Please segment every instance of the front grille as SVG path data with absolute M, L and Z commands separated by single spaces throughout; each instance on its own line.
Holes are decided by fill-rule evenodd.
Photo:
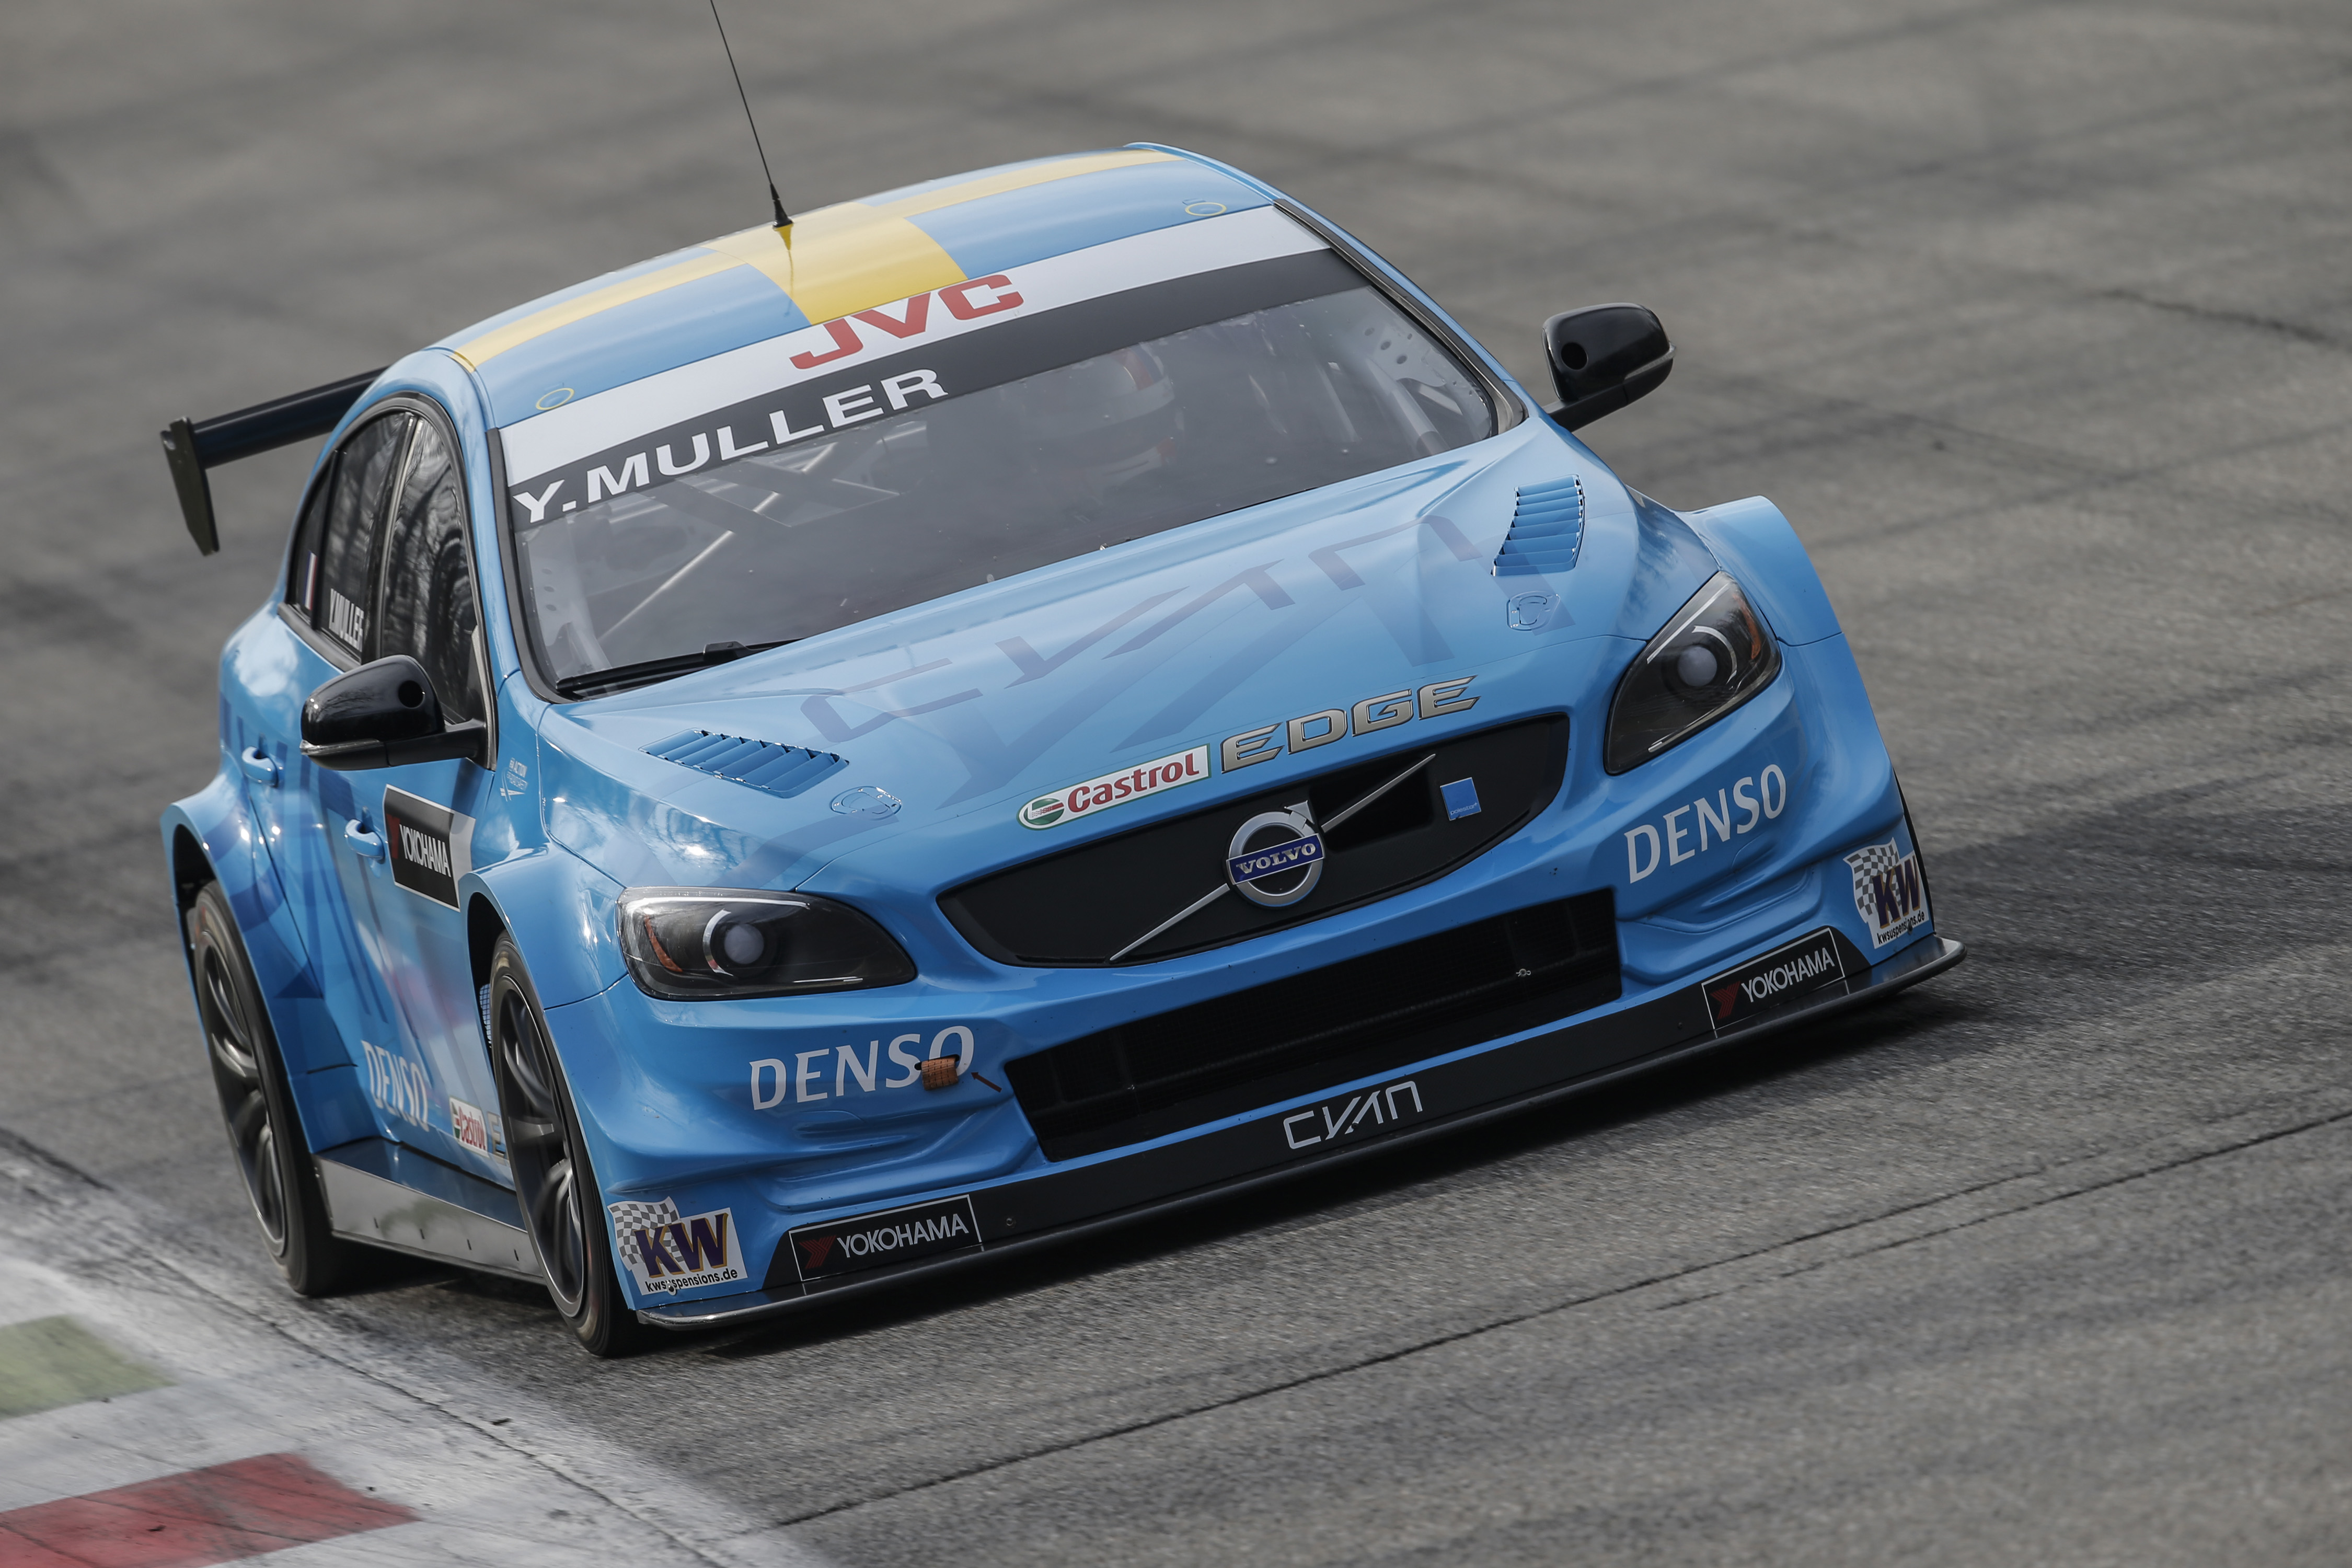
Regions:
M 1562 782 L 1568 727 L 1566 715 L 1549 715 L 1407 746 L 1034 860 L 951 889 L 939 900 L 943 911 L 977 950 L 1003 964 L 1068 967 L 1148 963 L 1234 942 L 1386 897 L 1439 876 L 1491 847 L 1550 802 Z M 1307 802 L 1314 822 L 1327 823 L 1425 757 L 1428 763 L 1328 833 L 1323 873 L 1313 892 L 1295 904 L 1270 909 L 1229 893 L 1139 946 L 1139 940 L 1223 883 L 1235 830 L 1254 816 Z M 1469 780 L 1476 811 L 1456 815 L 1442 790 Z
M 1613 1000 L 1622 993 L 1612 894 L 1604 889 L 1506 914 L 1078 1038 L 1004 1064 L 1012 1087 L 1048 1160 L 1065 1160 L 1149 1139 L 1562 1018 Z

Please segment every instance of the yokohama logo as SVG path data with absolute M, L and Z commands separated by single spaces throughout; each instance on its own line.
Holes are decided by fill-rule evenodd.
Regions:
M 1757 1015 L 1818 992 L 1846 986 L 1848 969 L 1837 939 L 1832 931 L 1824 928 L 1734 970 L 1707 979 L 1699 986 L 1712 1030 L 1718 1036 L 1747 1024 Z
M 798 1242 L 808 1268 L 823 1268 L 836 1244 L 845 1258 L 863 1258 L 954 1238 L 971 1239 L 971 1232 L 961 1214 L 952 1213 L 937 1218 L 915 1220 L 836 1235 L 803 1237 Z
M 458 907 L 457 880 L 470 869 L 471 817 L 396 787 L 387 786 L 383 795 L 383 826 L 393 882 L 410 892 L 452 910 Z
M 1818 950 L 1737 984 L 1737 989 L 1751 1003 L 1763 1001 L 1792 986 L 1839 969 L 1834 952 L 1827 950 Z
M 802 1281 L 812 1283 L 886 1265 L 981 1248 L 977 1222 L 969 1197 L 961 1196 L 793 1231 L 787 1239 Z
M 450 876 L 450 858 L 446 841 L 421 833 L 404 823 L 396 825 L 395 841 L 401 857 L 443 877 Z

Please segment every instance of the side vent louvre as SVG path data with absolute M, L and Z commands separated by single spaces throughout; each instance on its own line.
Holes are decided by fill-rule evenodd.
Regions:
M 1545 574 L 1568 572 L 1575 565 L 1580 545 L 1584 500 L 1579 479 L 1573 478 L 1548 484 L 1522 488 L 1518 492 L 1513 524 L 1491 566 L 1496 577 Z
M 650 755 L 787 798 L 802 793 L 846 765 L 845 760 L 835 754 L 692 729 L 645 748 Z

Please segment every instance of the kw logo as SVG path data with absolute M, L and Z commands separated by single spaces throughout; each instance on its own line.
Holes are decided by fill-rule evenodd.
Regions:
M 702 1215 L 656 1227 L 641 1227 L 631 1234 L 645 1273 L 650 1278 L 668 1273 L 685 1274 L 725 1267 L 729 1255 L 730 1212 L 721 1210 L 714 1215 Z
M 616 1232 L 623 1242 L 623 1261 L 643 1293 L 669 1293 L 746 1279 L 731 1226 L 731 1208 L 680 1217 L 672 1200 L 660 1203 L 612 1205 Z
M 1852 872 L 1856 910 L 1872 933 L 1874 947 L 1881 947 L 1929 921 L 1925 882 L 1916 852 L 1905 853 L 1895 841 L 1866 847 L 1845 857 Z

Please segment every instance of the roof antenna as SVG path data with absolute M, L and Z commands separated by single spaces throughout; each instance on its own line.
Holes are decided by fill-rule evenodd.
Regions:
M 746 115 L 768 184 L 774 214 L 773 227 L 780 232 L 791 226 L 793 222 L 778 194 L 740 75 L 719 15 L 716 0 L 709 0 L 710 7 Z

